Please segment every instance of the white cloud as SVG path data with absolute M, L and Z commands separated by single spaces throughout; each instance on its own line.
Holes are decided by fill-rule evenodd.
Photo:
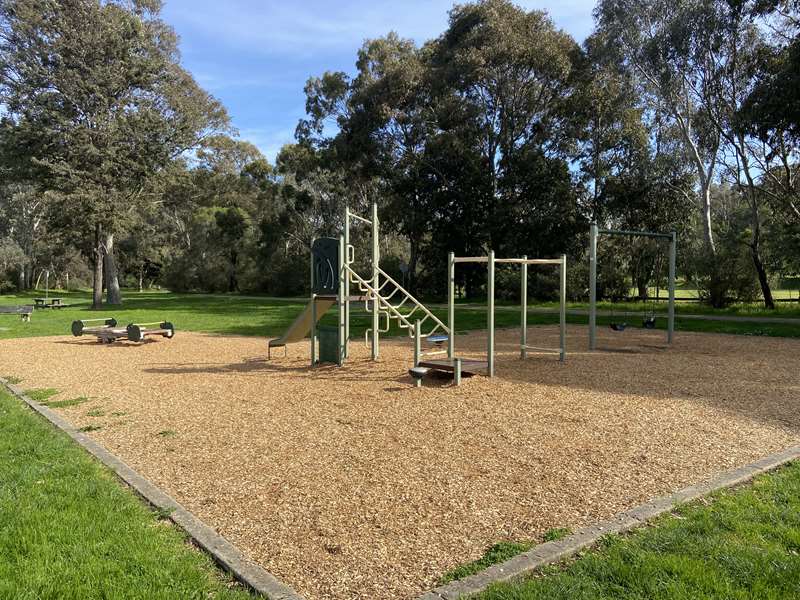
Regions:
M 454 3 L 447 0 L 431 0 L 359 2 L 321 2 L 317 0 L 302 3 L 278 1 L 234 0 L 223 2 L 212 0 L 172 0 L 167 5 L 168 19 L 202 32 L 218 43 L 235 48 L 246 48 L 249 53 L 283 55 L 296 57 L 324 51 L 351 49 L 360 45 L 364 39 L 380 36 L 392 31 L 421 43 L 436 36 L 445 29 L 448 12 Z M 550 13 L 557 25 L 582 38 L 591 27 L 594 2 L 590 0 L 568 0 L 560 2 L 541 0 L 520 0 L 518 4 L 528 9 L 544 9 Z

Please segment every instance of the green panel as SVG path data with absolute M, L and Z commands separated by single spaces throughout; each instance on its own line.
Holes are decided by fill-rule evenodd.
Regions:
M 319 362 L 338 363 L 339 357 L 339 340 L 338 327 L 324 326 L 318 326 L 317 331 L 319 346 Z

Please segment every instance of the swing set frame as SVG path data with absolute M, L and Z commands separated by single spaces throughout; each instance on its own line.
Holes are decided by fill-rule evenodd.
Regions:
M 669 244 L 668 302 L 667 323 L 667 343 L 671 344 L 674 338 L 675 322 L 675 288 L 676 266 L 676 232 L 662 233 L 658 232 L 600 229 L 595 221 L 590 225 L 590 245 L 589 294 L 590 298 L 589 317 L 589 350 L 596 350 L 596 344 L 597 290 L 597 250 L 598 238 L 602 235 L 610 236 L 643 237 L 667 240 Z

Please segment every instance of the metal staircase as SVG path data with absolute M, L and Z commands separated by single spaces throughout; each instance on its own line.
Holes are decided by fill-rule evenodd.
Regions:
M 378 279 L 377 289 L 373 282 L 366 280 L 356 273 L 348 263 L 344 265 L 349 282 L 355 284 L 365 296 L 365 308 L 369 314 L 377 310 L 378 315 L 384 319 L 384 326 L 378 328 L 378 333 L 385 333 L 389 331 L 391 320 L 397 321 L 399 328 L 407 330 L 409 337 L 414 337 L 419 327 L 419 338 L 428 338 L 439 331 L 449 336 L 450 332 L 448 327 L 426 307 L 383 270 L 377 267 Z M 367 329 L 365 333 L 365 340 L 369 339 L 372 329 Z

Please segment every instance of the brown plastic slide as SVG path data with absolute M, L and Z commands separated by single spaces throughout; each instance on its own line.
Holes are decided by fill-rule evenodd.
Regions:
M 312 302 L 309 302 L 303 311 L 288 328 L 284 335 L 279 338 L 269 340 L 269 348 L 284 346 L 289 343 L 301 341 L 310 332 L 312 323 Z M 316 306 L 316 320 L 318 322 L 331 306 L 336 302 L 336 298 L 328 297 L 315 298 Z

